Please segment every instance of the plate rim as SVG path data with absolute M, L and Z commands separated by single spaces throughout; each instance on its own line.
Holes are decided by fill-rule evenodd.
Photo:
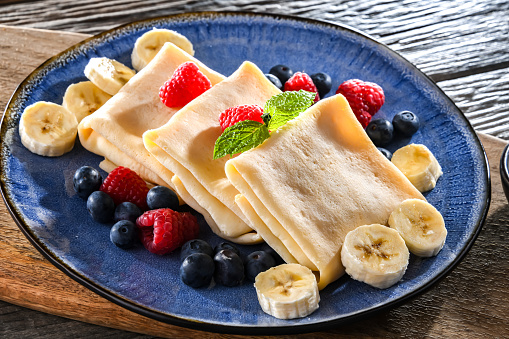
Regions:
M 473 137 L 476 145 L 482 153 L 484 161 L 480 161 L 485 169 L 483 178 L 486 182 L 485 196 L 482 200 L 485 204 L 474 229 L 457 255 L 448 265 L 429 281 L 416 289 L 382 305 L 376 305 L 343 317 L 306 324 L 295 324 L 279 326 L 260 326 L 240 324 L 231 324 L 227 325 L 207 322 L 184 318 L 154 310 L 121 297 L 83 276 L 66 264 L 44 245 L 31 230 L 8 197 L 4 176 L 0 175 L 0 191 L 6 207 L 18 227 L 33 246 L 49 261 L 61 271 L 72 279 L 93 292 L 118 305 L 128 310 L 158 321 L 191 329 L 219 333 L 236 334 L 272 335 L 306 333 L 325 330 L 369 317 L 375 314 L 398 306 L 426 292 L 449 274 L 460 263 L 470 250 L 483 227 L 485 223 L 491 202 L 491 173 L 486 152 L 477 134 L 464 114 L 435 82 L 415 65 L 385 44 L 377 40 L 366 33 L 346 24 L 320 19 L 314 19 L 292 15 L 261 12 L 229 11 L 194 11 L 147 18 L 126 23 L 87 38 L 77 43 L 49 58 L 36 68 L 16 87 L 7 104 L 0 122 L 0 135 L 5 135 L 7 127 L 7 118 L 23 88 L 36 76 L 54 61 L 88 43 L 94 40 L 98 40 L 116 32 L 131 27 L 141 26 L 145 23 L 160 21 L 177 21 L 181 19 L 202 19 L 218 17 L 266 17 L 278 20 L 293 21 L 315 25 L 319 25 L 356 34 L 382 47 L 393 56 L 400 59 L 406 66 L 411 68 L 424 77 L 441 96 L 455 109 L 466 123 L 468 129 Z M 3 156 L 0 156 L 0 174 L 2 174 L 5 165 Z M 0 141 L 0 149 L 3 142 Z

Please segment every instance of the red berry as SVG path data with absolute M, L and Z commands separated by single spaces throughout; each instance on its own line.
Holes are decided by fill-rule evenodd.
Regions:
M 143 179 L 135 172 L 125 167 L 120 166 L 111 171 L 101 185 L 100 190 L 108 194 L 113 200 L 116 206 L 123 202 L 129 202 L 133 203 L 143 210 L 147 209 L 146 198 L 149 189 Z
M 162 255 L 169 253 L 178 248 L 188 241 L 197 238 L 199 233 L 199 226 L 196 217 L 188 212 L 180 213 L 167 208 L 148 211 L 143 214 L 137 219 L 136 223 L 140 231 L 140 238 L 146 249 L 152 253 Z
M 378 84 L 371 82 L 366 82 L 356 79 L 351 79 L 342 83 L 337 89 L 336 94 L 340 94 L 344 95 L 357 118 L 363 127 L 366 128 L 370 121 L 372 116 L 379 110 L 384 103 L 385 97 L 383 90 Z
M 221 113 L 219 117 L 219 121 L 223 131 L 227 128 L 236 124 L 241 121 L 247 120 L 251 120 L 263 123 L 263 119 L 261 117 L 263 113 L 263 108 L 258 105 L 239 105 L 227 109 Z
M 318 91 L 310 76 L 308 74 L 301 72 L 296 72 L 284 85 L 284 91 L 296 91 L 303 90 L 316 93 L 315 97 L 314 102 L 316 102 L 321 99 L 319 98 Z
M 164 104 L 169 107 L 182 107 L 206 91 L 211 88 L 211 82 L 199 69 L 197 65 L 190 61 L 188 61 L 180 65 L 174 72 L 172 76 L 159 90 L 159 96 Z

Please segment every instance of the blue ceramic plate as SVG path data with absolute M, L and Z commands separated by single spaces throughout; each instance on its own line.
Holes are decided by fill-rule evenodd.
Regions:
M 283 16 L 240 13 L 198 13 L 179 15 L 132 23 L 88 39 L 52 58 L 37 69 L 19 86 L 8 105 L 1 127 L 1 186 L 4 199 L 14 218 L 30 241 L 53 263 L 71 277 L 104 297 L 131 310 L 164 322 L 205 330 L 236 333 L 285 333 L 322 330 L 398 304 L 424 290 L 452 269 L 466 253 L 477 236 L 488 210 L 490 191 L 489 174 L 485 153 L 470 124 L 453 102 L 427 77 L 407 61 L 384 45 L 350 28 L 335 24 Z M 407 272 L 399 283 L 385 290 L 379 290 L 344 276 L 321 291 L 320 309 L 306 318 L 283 321 L 262 313 L 251 282 L 235 288 L 216 287 L 205 289 L 191 289 L 179 280 L 179 252 L 163 257 L 153 255 L 141 247 L 127 251 L 119 250 L 109 241 L 109 227 L 94 222 L 86 211 L 85 202 L 75 195 L 72 186 L 72 177 L 75 170 L 84 164 L 98 167 L 99 157 L 84 150 L 78 142 L 72 152 L 57 158 L 47 158 L 34 155 L 22 146 L 18 132 L 18 121 L 25 107 L 39 100 L 61 103 L 65 89 L 71 84 L 85 79 L 83 71 L 90 57 L 105 56 L 129 65 L 132 47 L 137 37 L 153 27 L 170 28 L 187 36 L 194 45 L 196 57 L 212 68 L 226 75 L 230 74 L 245 60 L 253 61 L 266 72 L 274 65 L 283 63 L 306 73 L 325 72 L 332 76 L 334 90 L 344 80 L 358 78 L 380 84 L 386 93 L 386 102 L 376 117 L 390 118 L 400 110 L 412 110 L 421 118 L 422 128 L 409 140 L 403 140 L 388 147 L 391 151 L 408 142 L 423 143 L 435 154 L 445 172 L 427 198 L 443 215 L 449 232 L 444 248 L 435 258 L 423 259 L 412 256 Z M 202 238 L 215 245 L 221 240 L 210 232 L 201 218 Z M 241 247 L 245 254 L 259 247 Z

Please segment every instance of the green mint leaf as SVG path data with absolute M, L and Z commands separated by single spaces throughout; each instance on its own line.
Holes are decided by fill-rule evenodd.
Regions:
M 264 114 L 270 115 L 270 120 L 268 122 L 268 129 L 272 131 L 283 125 L 290 120 L 296 117 L 313 104 L 316 93 L 300 90 L 298 91 L 290 91 L 284 92 L 270 98 L 266 103 L 264 109 Z
M 245 120 L 227 128 L 216 141 L 214 148 L 213 159 L 217 159 L 227 155 L 231 155 L 246 151 L 257 146 L 270 136 L 269 131 L 266 125 L 252 120 Z

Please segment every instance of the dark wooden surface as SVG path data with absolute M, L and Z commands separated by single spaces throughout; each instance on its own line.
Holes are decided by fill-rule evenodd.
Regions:
M 0 28 L 0 106 L 4 107 L 16 85 L 46 58 L 82 39 L 84 35 L 56 32 L 60 31 L 93 34 L 133 20 L 189 11 L 216 10 L 240 10 L 290 14 L 339 22 L 358 28 L 385 43 L 415 64 L 435 81 L 451 97 L 467 116 L 477 131 L 509 141 L 509 1 L 496 0 L 462 1 L 392 1 L 376 0 L 354 1 L 185 1 L 102 1 L 90 0 L 77 2 L 43 0 L 39 1 L 0 1 L 0 24 L 16 27 L 27 27 L 54 30 L 49 32 Z M 330 338 L 335 337 L 509 337 L 509 286 L 508 235 L 509 207 L 502 193 L 498 173 L 498 160 L 504 140 L 481 136 L 489 155 L 492 171 L 493 199 L 488 220 L 470 253 L 452 273 L 429 291 L 406 304 L 372 318 L 327 332 L 305 336 Z M 19 232 L 1 203 L 0 211 L 0 262 L 0 325 L 0 338 L 56 338 L 83 337 L 147 338 L 153 335 L 172 337 L 232 337 L 166 327 L 141 319 L 93 294 L 57 271 L 35 251 Z M 78 315 L 94 312 L 96 306 L 105 312 L 93 315 L 85 320 L 103 326 L 98 326 L 65 318 L 84 319 Z M 45 297 L 41 291 L 54 292 L 54 308 L 37 302 Z M 36 264 L 43 274 L 34 278 L 25 262 Z M 151 334 L 147 336 L 109 328 L 113 326 Z M 17 306 L 11 303 L 28 306 L 39 311 Z M 61 295 L 62 286 L 71 286 Z

